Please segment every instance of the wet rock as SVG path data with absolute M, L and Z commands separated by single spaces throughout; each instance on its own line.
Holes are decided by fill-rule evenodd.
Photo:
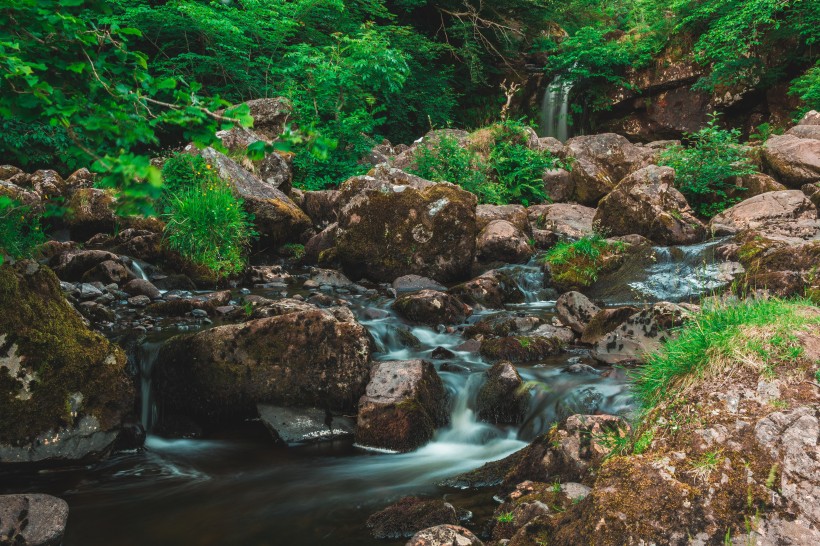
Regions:
M 429 441 L 437 428 L 446 424 L 448 420 L 446 391 L 432 364 L 422 360 L 382 361 L 374 364 L 365 395 L 360 400 L 356 436 L 356 442 L 361 445 L 403 452 L 414 450 Z
M 98 264 L 84 273 L 81 278 L 81 281 L 89 283 L 94 282 L 101 282 L 104 284 L 109 284 L 113 283 L 117 285 L 128 282 L 135 278 L 133 272 L 119 261 L 111 260 L 107 260 Z
M 441 284 L 431 279 L 417 275 L 405 275 L 395 279 L 392 284 L 393 289 L 399 294 L 413 292 L 417 292 L 423 290 L 446 291 L 448 289 Z
M 547 169 L 542 178 L 545 192 L 553 203 L 561 203 L 570 201 L 575 193 L 575 184 L 570 171 L 561 168 Z
M 512 277 L 500 270 L 491 270 L 474 279 L 451 288 L 449 292 L 463 301 L 471 305 L 478 304 L 488 308 L 497 309 L 501 308 L 508 303 L 522 303 L 525 299 L 524 293 L 520 289 Z
M 305 246 L 305 253 L 303 259 L 306 264 L 316 264 L 325 267 L 332 267 L 337 261 L 337 256 L 336 245 L 338 233 L 338 224 L 333 223 L 319 233 L 310 238 Z
M 46 494 L 20 494 L 18 495 L 0 495 L 0 535 L 4 544 L 24 546 L 61 546 L 69 512 L 68 504 L 63 500 Z
M 406 546 L 483 546 L 483 543 L 470 531 L 463 527 L 452 525 L 440 525 L 420 531 L 413 536 Z
M 636 307 L 628 306 L 604 309 L 595 314 L 584 329 L 582 333 L 581 342 L 587 344 L 595 344 L 602 338 L 614 330 L 632 316 L 640 310 Z
M 367 525 L 375 539 L 393 539 L 410 538 L 418 531 L 437 525 L 457 525 L 459 521 L 456 509 L 449 503 L 440 500 L 406 497 L 380 511 L 371 515 L 367 521 Z
M 113 262 L 123 266 L 124 263 L 119 256 L 110 252 L 99 250 L 69 250 L 68 252 L 57 254 L 48 262 L 50 266 L 61 280 L 74 282 L 81 281 L 86 272 L 90 271 L 105 262 Z
M 414 274 L 428 277 L 444 283 L 460 280 L 469 275 L 475 254 L 476 225 L 475 218 L 476 197 L 457 186 L 446 183 L 436 184 L 380 165 L 375 170 L 374 177 L 355 177 L 343 183 L 337 247 L 338 255 L 346 272 L 355 280 L 363 276 L 375 281 L 390 282 L 401 275 Z
M 311 219 L 314 226 L 318 229 L 323 229 L 332 224 L 338 222 L 338 204 L 341 193 L 337 190 L 324 190 L 322 191 L 310 191 L 304 192 L 302 208 Z
M 126 358 L 123 352 L 100 335 L 88 329 L 82 318 L 65 300 L 57 277 L 49 270 L 33 262 L 23 261 L 13 265 L 6 264 L 0 267 L 0 366 L 0 463 L 56 463 L 92 460 L 106 454 L 116 438 L 123 419 L 133 409 L 133 389 L 125 371 Z
M 315 408 L 292 408 L 282 407 L 265 404 L 258 404 L 257 408 L 260 418 L 271 433 L 275 440 L 290 445 L 311 442 L 328 441 L 353 436 L 356 422 L 350 418 L 333 414 L 326 410 Z
M 582 334 L 588 324 L 596 314 L 600 312 L 600 308 L 593 303 L 585 296 L 579 292 L 571 291 L 561 295 L 556 302 L 556 312 L 559 319 L 564 325 L 569 326 L 572 330 L 578 334 Z
M 659 245 L 693 244 L 702 241 L 706 234 L 705 228 L 680 192 L 674 186 L 674 169 L 651 165 L 635 172 L 626 177 L 604 198 L 600 202 L 593 222 L 611 236 L 634 234 L 643 235 Z
M 135 296 L 143 295 L 153 300 L 161 298 L 161 293 L 157 287 L 149 281 L 142 279 L 134 279 L 123 285 L 123 290 L 130 295 Z
M 476 243 L 476 251 L 479 261 L 487 263 L 497 262 L 510 263 L 524 263 L 532 256 L 534 250 L 525 234 L 511 223 L 505 220 L 493 220 L 480 231 Z
M 596 360 L 608 364 L 619 364 L 633 362 L 642 362 L 647 354 L 657 351 L 664 341 L 673 337 L 673 329 L 683 324 L 690 314 L 685 308 L 666 302 L 661 302 L 632 315 L 623 323 L 596 343 L 593 348 L 592 355 Z
M 477 395 L 477 415 L 480 420 L 495 424 L 518 424 L 525 418 L 529 405 L 530 395 L 528 391 L 519 392 L 523 384 L 523 380 L 512 363 L 504 361 L 495 364 L 487 373 L 487 379 Z
M 710 231 L 717 235 L 735 234 L 747 230 L 757 230 L 766 235 L 771 235 L 808 239 L 820 235 L 820 223 L 816 207 L 804 193 L 798 190 L 788 190 L 767 193 L 744 200 L 714 217 L 709 224 Z
M 491 361 L 507 360 L 516 363 L 536 362 L 548 356 L 560 354 L 567 343 L 558 337 L 523 336 L 486 339 L 481 342 L 480 354 Z
M 481 231 L 494 221 L 501 220 L 508 222 L 523 234 L 528 235 L 531 229 L 529 223 L 527 209 L 521 205 L 496 205 L 482 204 L 477 206 L 476 211 L 476 219 L 477 229 Z
M 111 193 L 97 188 L 82 188 L 75 190 L 66 203 L 66 207 L 68 211 L 63 220 L 70 231 L 73 240 L 84 241 L 98 233 L 111 233 L 114 229 L 116 219 L 113 207 L 114 201 Z
M 127 299 L 129 305 L 136 307 L 146 307 L 151 303 L 151 299 L 147 296 L 143 295 L 136 295 L 138 296 L 133 296 Z
M 93 323 L 113 322 L 116 318 L 116 314 L 105 306 L 99 303 L 92 301 L 85 301 L 76 306 L 78 311 L 85 317 Z
M 571 175 L 575 183 L 575 199 L 582 205 L 595 206 L 600 199 L 606 195 L 626 176 L 648 165 L 654 156 L 654 152 L 632 144 L 625 138 L 612 132 L 594 135 L 574 137 L 566 142 L 570 156 L 575 158 L 572 167 Z
M 414 322 L 435 326 L 439 324 L 459 324 L 464 322 L 468 316 L 472 314 L 472 309 L 457 298 L 449 294 L 432 290 L 424 290 L 401 296 L 390 306 L 405 318 Z
M 283 309 L 283 314 L 254 320 L 241 324 L 216 327 L 196 334 L 173 337 L 162 349 L 153 375 L 158 399 L 163 409 L 192 417 L 230 417 L 254 414 L 257 403 L 267 403 L 289 407 L 326 407 L 332 411 L 352 411 L 368 382 L 370 341 L 366 331 L 359 323 L 339 321 L 330 311 L 315 308 L 304 310 L 297 308 L 290 311 Z
M 443 360 L 455 358 L 456 355 L 450 350 L 439 346 L 434 349 L 431 354 L 431 358 L 438 360 Z

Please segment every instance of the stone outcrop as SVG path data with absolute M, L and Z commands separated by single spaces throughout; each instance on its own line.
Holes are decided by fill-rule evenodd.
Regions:
M 472 309 L 454 296 L 444 292 L 427 289 L 401 296 L 392 304 L 392 308 L 396 310 L 400 315 L 414 322 L 435 326 L 442 324 L 460 324 L 472 313 Z
M 732 235 L 742 231 L 755 230 L 769 236 L 780 236 L 792 238 L 810 239 L 820 235 L 820 223 L 816 207 L 804 193 L 798 190 L 786 190 L 766 193 L 744 200 L 714 217 L 709 224 L 709 229 L 716 235 Z

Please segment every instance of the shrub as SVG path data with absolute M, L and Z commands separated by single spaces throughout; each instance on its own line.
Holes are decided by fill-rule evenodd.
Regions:
M 415 156 L 416 168 L 412 171 L 417 175 L 429 180 L 439 182 L 445 181 L 456 184 L 477 195 L 483 203 L 492 195 L 487 186 L 488 182 L 484 171 L 486 167 L 478 154 L 471 150 L 461 146 L 457 138 L 447 135 L 443 135 L 431 146 L 420 146 Z
M 220 277 L 224 277 L 241 272 L 245 265 L 245 254 L 251 239 L 255 236 L 250 217 L 242 208 L 242 200 L 237 198 L 228 184 L 220 179 L 210 166 L 202 158 L 178 155 L 168 160 L 163 169 L 167 186 L 163 193 L 166 245 L 192 262 L 204 266 Z
M 39 216 L 32 214 L 30 208 L 19 203 L 6 196 L 0 196 L 0 265 L 4 260 L 5 256 L 9 256 L 15 259 L 27 258 L 33 256 L 37 247 L 45 241 L 45 237 L 41 228 Z
M 602 234 L 594 233 L 573 242 L 560 242 L 547 252 L 543 259 L 544 263 L 549 265 L 553 281 L 557 286 L 581 288 L 590 286 L 597 281 L 599 273 L 604 269 L 613 256 L 620 254 L 626 247 L 625 243 L 618 241 L 608 241 Z
M 736 129 L 726 130 L 719 128 L 717 121 L 717 114 L 713 112 L 707 125 L 699 131 L 687 135 L 689 146 L 673 145 L 661 154 L 660 164 L 674 168 L 676 175 L 676 185 L 697 213 L 706 217 L 712 217 L 739 201 L 740 197 L 729 195 L 731 191 L 743 191 L 742 187 L 736 185 L 734 181 L 736 177 L 755 173 L 756 170 L 749 160 L 739 142 L 740 131 Z

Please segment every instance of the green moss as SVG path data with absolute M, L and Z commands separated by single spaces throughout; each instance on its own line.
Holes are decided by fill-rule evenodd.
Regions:
M 0 307 L 4 310 L 0 317 L 0 333 L 6 336 L 4 352 L 16 346 L 16 353 L 25 357 L 22 365 L 36 375 L 36 380 L 30 384 L 31 398 L 25 401 L 17 398 L 22 384 L 3 370 L 0 374 L 0 441 L 21 444 L 46 431 L 73 424 L 67 402 L 71 394 L 78 392 L 84 396 L 79 413 L 94 415 L 105 430 L 115 426 L 123 414 L 132 409 L 133 389 L 125 373 L 125 354 L 100 335 L 88 329 L 79 315 L 64 299 L 56 276 L 49 269 L 39 268 L 32 262 L 21 262 L 14 266 L 6 265 L 0 267 Z
M 551 355 L 559 354 L 564 347 L 564 343 L 555 338 L 533 337 L 518 336 L 520 337 L 504 337 L 484 340 L 481 345 L 480 354 L 491 361 L 508 360 L 514 363 L 532 362 L 540 360 Z
M 599 274 L 610 270 L 619 264 L 627 245 L 619 241 L 609 241 L 599 234 L 593 234 L 572 242 L 560 242 L 544 256 L 543 261 L 548 266 L 554 286 L 561 291 L 578 290 L 589 287 L 597 281 Z

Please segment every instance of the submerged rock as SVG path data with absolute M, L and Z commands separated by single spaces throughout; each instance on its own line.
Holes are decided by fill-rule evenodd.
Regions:
M 352 411 L 366 386 L 369 372 L 370 341 L 366 330 L 354 321 L 340 320 L 329 310 L 322 310 L 298 301 L 299 305 L 276 308 L 268 306 L 270 316 L 241 324 L 216 327 L 196 334 L 173 337 L 161 350 L 153 375 L 157 398 L 163 409 L 190 416 L 218 418 L 253 414 L 257 403 L 267 403 L 290 407 L 309 406 L 325 407 L 331 410 Z
M 448 420 L 447 403 L 447 393 L 441 380 L 432 364 L 423 360 L 383 361 L 374 364 L 365 395 L 360 400 L 356 436 L 356 442 L 364 446 L 403 452 L 414 450 L 429 441 L 437 428 L 446 424 Z
M 21 494 L 17 495 L 0 495 L 0 543 L 19 546 L 61 546 L 69 512 L 68 504 L 63 500 L 46 494 Z
M 0 267 L 0 376 L 0 463 L 56 463 L 98 458 L 106 454 L 116 439 L 123 420 L 133 410 L 133 387 L 125 372 L 126 358 L 123 352 L 100 335 L 88 329 L 80 316 L 65 300 L 57 277 L 50 270 L 30 261 Z
M 458 513 L 452 504 L 440 500 L 405 497 L 369 517 L 367 521 L 367 527 L 371 529 L 371 534 L 378 539 L 393 539 L 410 538 L 417 532 L 432 526 L 448 524 L 455 525 L 459 523 Z
M 374 177 L 354 177 L 343 184 L 337 244 L 338 255 L 346 272 L 356 280 L 363 276 L 375 281 L 390 282 L 401 275 L 414 274 L 428 277 L 443 283 L 461 280 L 469 275 L 475 254 L 476 242 L 476 197 L 458 186 L 447 183 L 435 184 L 394 169 L 378 166 Z
M 303 443 L 325 441 L 354 436 L 355 421 L 347 417 L 335 415 L 326 410 L 315 408 L 290 408 L 258 403 L 257 408 L 260 418 L 271 433 L 275 440 L 290 445 Z

